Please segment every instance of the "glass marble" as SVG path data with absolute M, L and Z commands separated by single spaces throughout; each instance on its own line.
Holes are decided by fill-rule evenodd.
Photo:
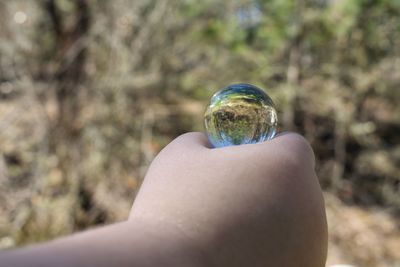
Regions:
M 205 113 L 205 126 L 209 141 L 215 147 L 221 147 L 262 142 L 273 138 L 276 134 L 277 120 L 277 114 L 272 100 L 264 91 L 257 87 L 249 84 L 234 84 L 226 87 L 214 94 Z

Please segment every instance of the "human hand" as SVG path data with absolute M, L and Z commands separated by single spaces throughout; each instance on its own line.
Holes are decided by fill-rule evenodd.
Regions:
M 210 149 L 203 133 L 188 133 L 176 139 L 160 152 L 151 165 L 133 207 L 128 221 L 102 227 L 46 243 L 0 253 L 0 266 L 29 267 L 48 267 L 52 266 L 69 267 L 137 266 L 144 267 L 168 266 L 179 267 L 233 267 L 238 266 L 323 267 L 326 256 L 327 234 L 324 207 L 321 191 L 313 169 L 314 161 L 312 152 L 308 144 L 301 136 L 294 134 L 286 134 L 264 143 L 215 149 Z
M 210 149 L 205 135 L 201 133 L 188 133 L 177 138 L 161 151 L 151 165 L 131 211 L 129 221 L 134 222 L 141 222 L 161 231 L 171 233 L 196 260 L 199 266 L 272 266 L 321 267 L 325 264 L 327 245 L 327 231 L 324 204 L 320 187 L 314 171 L 314 156 L 312 150 L 304 138 L 296 134 L 286 133 L 264 143 Z

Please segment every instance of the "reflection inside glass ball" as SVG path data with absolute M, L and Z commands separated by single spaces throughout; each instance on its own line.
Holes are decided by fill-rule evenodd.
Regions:
M 209 141 L 215 147 L 222 147 L 235 145 L 256 143 L 271 139 L 275 136 L 277 124 L 277 115 L 271 98 L 262 90 L 250 84 L 233 84 L 221 90 L 214 94 L 208 107 L 205 114 L 205 125 Z

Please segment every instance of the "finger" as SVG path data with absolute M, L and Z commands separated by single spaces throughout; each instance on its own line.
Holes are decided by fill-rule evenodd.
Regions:
M 201 132 L 189 132 L 179 136 L 171 142 L 168 146 L 171 147 L 177 147 L 181 149 L 189 149 L 202 150 L 211 148 L 211 146 L 205 134 Z
M 275 158 L 282 158 L 286 159 L 287 163 L 297 163 L 306 164 L 314 169 L 315 165 L 315 159 L 313 151 L 307 140 L 305 138 L 298 134 L 290 132 L 283 132 L 272 139 L 261 143 L 226 147 L 222 148 L 218 148 L 218 152 L 223 154 L 227 157 L 232 157 L 232 155 L 238 155 L 243 158 L 258 160 L 269 160 Z
M 315 167 L 315 156 L 312 148 L 308 141 L 304 137 L 299 134 L 291 132 L 284 132 L 279 134 L 271 140 L 264 142 L 259 145 L 263 146 L 265 149 L 269 149 L 272 151 L 277 151 L 281 152 L 290 153 L 299 158 L 306 159 L 310 162 L 313 168 Z

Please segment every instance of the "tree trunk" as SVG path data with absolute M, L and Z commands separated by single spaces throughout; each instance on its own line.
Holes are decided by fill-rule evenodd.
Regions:
M 82 173 L 80 170 L 81 159 L 83 152 L 81 141 L 82 137 L 82 127 L 81 116 L 84 100 L 87 96 L 86 75 L 85 67 L 88 55 L 85 41 L 90 30 L 91 18 L 89 5 L 87 0 L 75 0 L 73 13 L 74 23 L 67 25 L 65 16 L 60 11 L 55 0 L 49 0 L 45 2 L 44 7 L 51 20 L 54 33 L 55 44 L 54 45 L 54 60 L 53 65 L 57 67 L 53 71 L 52 76 L 55 77 L 51 87 L 54 92 L 49 92 L 53 95 L 53 100 L 56 106 L 56 115 L 50 126 L 50 153 L 54 153 L 57 159 L 58 167 L 62 174 L 63 187 L 61 191 L 66 191 L 71 202 L 71 212 L 73 213 L 79 209 L 78 197 L 82 184 Z M 72 213 L 71 218 L 76 217 Z M 73 228 L 74 222 L 70 222 Z

